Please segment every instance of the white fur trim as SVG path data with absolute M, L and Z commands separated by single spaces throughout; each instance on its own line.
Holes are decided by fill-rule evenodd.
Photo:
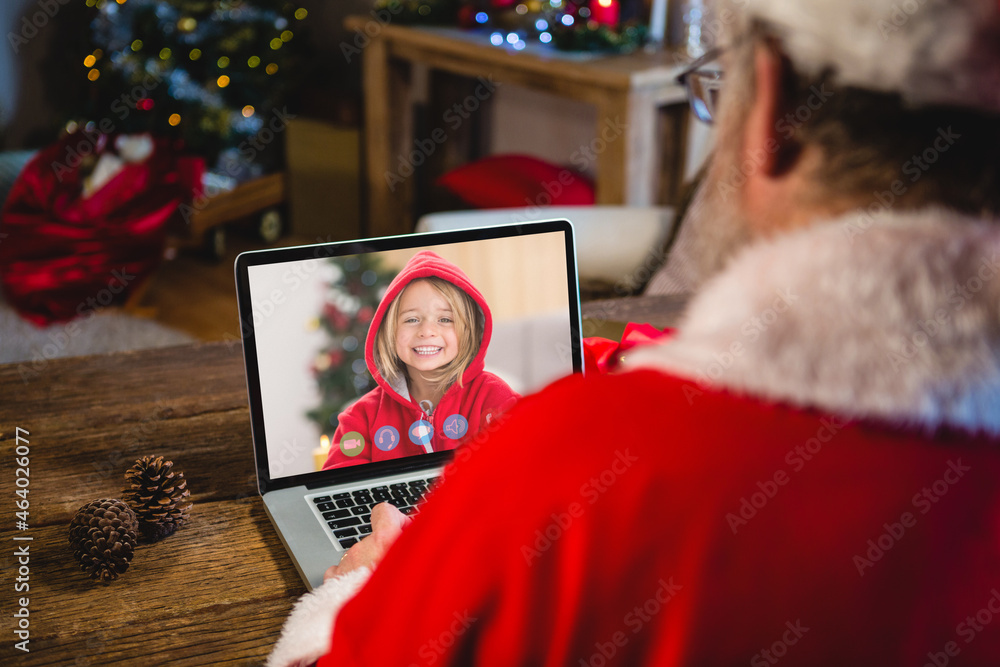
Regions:
M 787 51 L 797 65 L 811 74 L 817 74 L 826 67 L 834 67 L 836 83 L 877 90 L 900 92 L 908 102 L 963 105 L 1000 111 L 1000 4 L 995 0 L 727 0 L 722 7 L 764 20 L 779 30 Z
M 335 619 L 340 610 L 369 579 L 371 572 L 366 566 L 330 580 L 299 599 L 283 627 L 281 635 L 266 663 L 266 667 L 302 667 L 312 664 L 328 652 Z
M 812 407 L 849 417 L 878 419 L 933 428 L 945 425 L 1000 435 L 1000 225 L 962 217 L 954 212 L 935 210 L 912 214 L 884 213 L 874 218 L 844 217 L 753 245 L 737 256 L 722 273 L 708 282 L 688 307 L 675 337 L 665 344 L 629 355 L 627 366 L 653 366 L 702 383 L 803 407 Z

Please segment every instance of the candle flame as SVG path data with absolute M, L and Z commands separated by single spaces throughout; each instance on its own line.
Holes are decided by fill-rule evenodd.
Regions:
M 330 448 L 330 438 L 326 435 L 322 435 L 320 439 L 320 448 L 324 451 L 328 451 Z

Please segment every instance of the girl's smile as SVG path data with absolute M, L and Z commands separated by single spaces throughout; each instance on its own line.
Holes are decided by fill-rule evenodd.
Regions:
M 396 340 L 396 353 L 410 371 L 433 371 L 455 359 L 458 354 L 458 338 L 451 308 L 446 299 L 428 281 L 418 280 L 410 284 L 399 296 L 400 306 Z

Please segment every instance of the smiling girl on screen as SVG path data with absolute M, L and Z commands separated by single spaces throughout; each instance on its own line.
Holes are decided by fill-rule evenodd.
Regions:
M 427 250 L 415 254 L 390 284 L 374 316 L 365 347 L 366 363 L 378 386 L 340 414 L 332 447 L 323 468 L 327 469 L 456 448 L 463 437 L 472 435 L 520 398 L 502 379 L 484 370 L 484 361 L 492 330 L 492 317 L 485 299 L 458 267 Z

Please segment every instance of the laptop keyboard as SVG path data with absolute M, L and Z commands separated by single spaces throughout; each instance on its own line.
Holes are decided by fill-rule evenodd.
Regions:
M 348 548 L 372 531 L 371 522 L 371 510 L 373 506 L 382 502 L 388 502 L 396 507 L 403 513 L 409 515 L 416 513 L 418 504 L 426 493 L 437 482 L 438 477 L 429 478 L 359 489 L 352 491 L 314 497 L 313 500 L 335 538 L 344 549 Z

